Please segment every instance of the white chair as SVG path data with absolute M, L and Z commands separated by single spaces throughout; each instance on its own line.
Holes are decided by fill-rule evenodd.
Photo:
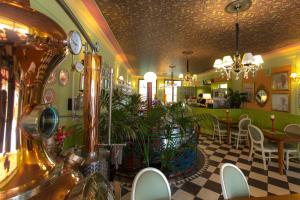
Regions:
M 171 200 L 171 191 L 169 183 L 167 179 L 163 173 L 159 170 L 155 168 L 154 168 L 149 167 L 142 170 L 135 176 L 132 187 L 131 196 L 131 200 Z
M 272 158 L 276 158 L 277 156 L 271 154 L 278 152 L 277 144 L 264 140 L 264 136 L 262 132 L 258 127 L 253 125 L 250 125 L 248 126 L 250 139 L 251 143 L 250 152 L 248 160 L 250 161 L 253 153 L 257 155 L 262 157 L 264 168 L 266 171 L 267 169 L 266 164 L 266 160 L 267 158 L 269 162 L 271 159 Z M 261 153 L 259 153 L 255 152 L 257 151 Z
M 247 114 L 243 114 L 239 116 L 239 120 L 241 120 L 245 118 L 249 118 Z
M 288 171 L 289 167 L 289 159 L 294 158 L 298 158 L 300 161 L 300 154 L 299 150 L 300 144 L 298 143 L 287 143 L 286 145 L 285 143 L 284 149 L 286 157 L 286 168 Z M 285 126 L 284 131 L 285 133 L 289 132 L 288 133 L 300 134 L 300 125 L 298 124 L 288 124 L 290 125 Z M 295 154 L 291 156 L 290 155 L 290 154 Z
M 243 118 L 239 121 L 238 128 L 238 132 L 236 132 L 232 131 L 231 133 L 231 137 L 235 140 L 236 144 L 236 149 L 238 149 L 238 147 L 240 143 L 240 142 L 245 141 L 246 141 L 248 145 L 248 125 L 252 124 L 251 123 L 251 119 L 249 118 Z
M 241 170 L 236 166 L 230 163 L 226 163 L 221 166 L 220 173 L 220 180 L 223 194 L 224 198 L 225 199 L 240 198 L 245 197 L 249 198 L 250 196 L 250 192 L 248 183 L 246 178 Z
M 228 135 L 227 130 L 228 129 L 224 127 L 220 127 L 220 125 L 219 121 L 216 116 L 212 116 L 213 128 L 213 141 L 216 133 L 219 138 L 219 142 L 221 145 L 222 141 L 222 137 L 227 137 Z

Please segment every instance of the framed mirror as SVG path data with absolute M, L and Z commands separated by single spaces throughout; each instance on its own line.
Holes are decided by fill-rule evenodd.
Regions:
M 263 106 L 265 105 L 268 99 L 268 94 L 266 90 L 265 91 L 264 87 L 259 87 L 256 93 L 255 98 L 258 105 Z

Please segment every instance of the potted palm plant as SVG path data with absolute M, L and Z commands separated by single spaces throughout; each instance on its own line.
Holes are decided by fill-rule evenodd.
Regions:
M 247 95 L 245 93 L 241 93 L 238 91 L 234 91 L 230 88 L 228 88 L 228 94 L 229 104 L 230 108 L 240 108 L 241 104 L 247 100 Z

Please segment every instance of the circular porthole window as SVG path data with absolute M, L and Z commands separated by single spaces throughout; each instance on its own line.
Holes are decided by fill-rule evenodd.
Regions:
M 52 136 L 55 132 L 57 128 L 59 119 L 58 116 L 58 112 L 52 107 L 47 107 L 47 108 L 43 110 L 40 116 L 39 125 L 39 131 L 42 137 L 48 138 Z

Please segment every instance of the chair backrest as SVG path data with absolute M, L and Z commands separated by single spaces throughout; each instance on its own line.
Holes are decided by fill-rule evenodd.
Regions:
M 284 132 L 292 133 L 296 134 L 300 134 L 300 125 L 298 124 L 289 124 L 284 127 Z
M 243 114 L 239 116 L 239 120 L 241 120 L 245 118 L 248 118 L 248 115 L 247 114 Z
M 247 182 L 247 180 L 242 171 L 236 166 L 230 163 L 226 163 L 221 166 L 220 177 L 221 185 L 224 198 L 225 199 L 237 198 L 242 197 L 250 197 L 250 193 L 249 186 Z
M 249 118 L 244 118 L 240 120 L 239 123 L 239 130 L 242 131 L 248 131 L 248 127 L 251 123 L 251 119 Z
M 216 116 L 212 115 L 211 117 L 212 119 L 213 125 L 215 129 L 219 129 L 219 121 Z
M 171 191 L 169 183 L 167 179 L 161 171 L 155 168 L 148 167 L 140 171 L 135 177 L 133 182 L 131 196 L 131 200 L 171 200 Z
M 259 144 L 263 145 L 264 137 L 263 133 L 262 132 L 257 126 L 250 124 L 249 126 L 248 124 L 249 136 L 250 134 L 251 143 L 258 144 Z

